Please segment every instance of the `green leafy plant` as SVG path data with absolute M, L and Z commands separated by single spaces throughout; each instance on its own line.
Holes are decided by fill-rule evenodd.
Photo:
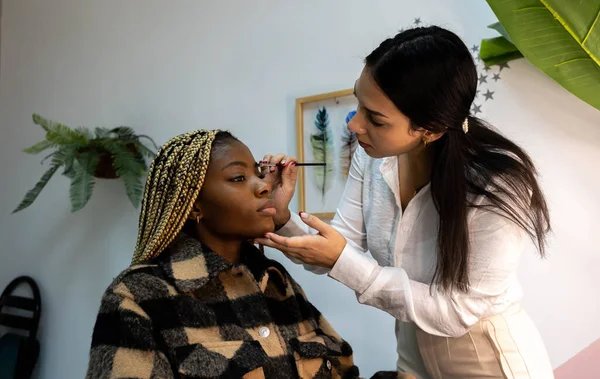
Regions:
M 523 57 L 566 89 L 595 108 L 600 109 L 600 0 L 580 0 L 576 2 L 561 0 L 486 0 L 498 18 L 499 22 L 489 26 L 499 32 L 500 37 L 482 40 L 480 55 L 483 62 L 488 66 L 499 64 Z
M 71 180 L 70 191 L 71 211 L 75 212 L 83 208 L 91 198 L 96 178 L 110 179 L 121 178 L 124 183 L 127 195 L 133 205 L 138 208 L 143 191 L 143 181 L 147 171 L 147 159 L 155 157 L 155 152 L 158 148 L 150 137 L 143 135 L 138 135 L 129 127 L 122 126 L 111 129 L 101 127 L 97 127 L 92 131 L 86 128 L 80 127 L 73 129 L 63 124 L 50 121 L 34 113 L 33 122 L 43 128 L 46 133 L 45 139 L 24 150 L 27 154 L 37 154 L 50 150 L 54 150 L 42 160 L 42 165 L 45 161 L 50 160 L 50 166 L 32 189 L 28 191 L 22 201 L 12 213 L 18 212 L 30 206 L 36 199 L 48 182 L 58 170 L 62 168 L 62 174 Z M 140 142 L 141 138 L 147 139 L 153 145 L 154 151 Z

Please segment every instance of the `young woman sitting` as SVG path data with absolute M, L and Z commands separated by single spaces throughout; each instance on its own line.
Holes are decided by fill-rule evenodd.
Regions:
M 249 149 L 228 132 L 200 130 L 177 136 L 163 146 L 152 163 L 147 180 L 139 221 L 139 232 L 132 265 L 117 277 L 104 293 L 94 329 L 87 378 L 358 378 L 358 368 L 353 364 L 352 349 L 334 330 L 314 306 L 308 302 L 301 288 L 280 264 L 265 257 L 249 240 L 274 231 L 274 205 L 270 197 L 271 187 L 263 178 Z

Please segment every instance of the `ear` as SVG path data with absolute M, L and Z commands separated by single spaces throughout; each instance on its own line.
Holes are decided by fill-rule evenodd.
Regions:
M 197 222 L 203 218 L 203 213 L 200 205 L 197 201 L 196 203 L 194 203 L 193 207 L 188 216 L 188 220 L 190 220 L 194 222 Z
M 423 133 L 422 138 L 424 142 L 425 140 L 428 144 L 438 140 L 440 138 L 445 134 L 445 130 L 441 132 L 437 133 L 426 130 Z

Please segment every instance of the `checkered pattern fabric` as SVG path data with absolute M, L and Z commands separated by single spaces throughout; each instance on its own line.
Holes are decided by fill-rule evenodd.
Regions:
M 303 291 L 280 264 L 267 258 L 250 243 L 244 245 L 241 264 L 233 265 L 195 239 L 182 234 L 167 251 L 152 261 L 130 267 L 115 279 L 104 294 L 94 329 L 87 378 L 135 378 L 139 379 L 182 378 L 358 378 L 358 368 L 353 364 L 352 349 L 334 330 L 314 306 L 308 302 Z

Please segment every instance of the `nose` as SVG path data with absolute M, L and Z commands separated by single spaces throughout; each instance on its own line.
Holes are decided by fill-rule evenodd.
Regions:
M 272 189 L 271 184 L 264 180 L 265 179 L 258 178 L 257 185 L 256 183 L 255 195 L 260 198 L 261 197 L 268 197 L 270 194 Z
M 364 117 L 363 112 L 359 109 L 358 109 L 356 114 L 349 121 L 347 125 L 348 130 L 358 135 L 362 135 L 362 134 L 366 133 L 366 129 L 364 125 Z

